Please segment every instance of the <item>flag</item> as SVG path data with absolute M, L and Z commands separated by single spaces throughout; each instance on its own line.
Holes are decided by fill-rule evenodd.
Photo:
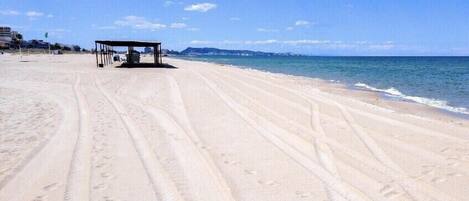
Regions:
M 45 38 L 48 38 L 48 32 L 45 33 Z

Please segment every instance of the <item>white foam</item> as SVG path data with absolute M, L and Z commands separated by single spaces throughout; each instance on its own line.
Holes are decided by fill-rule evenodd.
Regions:
M 410 100 L 419 103 L 427 105 L 433 107 L 453 112 L 464 114 L 469 114 L 469 110 L 467 108 L 461 107 L 455 107 L 448 105 L 447 101 L 430 98 L 421 97 L 415 96 L 409 96 L 404 94 L 395 88 L 392 87 L 387 89 L 381 89 L 370 86 L 366 84 L 358 82 L 354 86 L 361 88 L 367 89 L 368 90 L 380 92 L 385 93 L 385 95 L 392 97 L 399 98 L 406 100 Z

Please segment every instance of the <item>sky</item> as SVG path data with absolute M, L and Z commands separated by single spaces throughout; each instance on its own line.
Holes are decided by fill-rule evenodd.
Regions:
M 371 55 L 469 55 L 469 0 L 463 0 L 289 0 L 285 1 L 261 0 L 142 0 L 135 1 L 107 0 L 82 0 L 78 1 L 64 0 L 0 0 L 0 25 L 9 26 L 23 34 L 25 39 L 44 39 L 44 33 L 49 32 L 48 41 L 79 45 L 85 48 L 90 48 L 94 45 L 93 41 L 98 39 L 127 40 L 154 40 L 161 41 L 165 49 L 183 50 L 187 47 L 214 47 L 228 49 L 243 49 L 276 52 L 288 52 L 312 55 L 348 55 L 352 56 Z

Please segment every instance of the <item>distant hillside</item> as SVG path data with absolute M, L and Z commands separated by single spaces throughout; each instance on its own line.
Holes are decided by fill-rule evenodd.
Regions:
M 179 53 L 182 55 L 219 55 L 240 56 L 291 56 L 295 54 L 287 53 L 274 53 L 257 51 L 245 50 L 229 50 L 214 48 L 197 48 L 189 47 Z

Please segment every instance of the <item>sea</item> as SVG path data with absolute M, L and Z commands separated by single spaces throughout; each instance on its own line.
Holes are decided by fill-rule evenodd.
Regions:
M 255 69 L 269 72 L 318 78 L 332 82 L 340 83 L 354 89 L 374 91 L 392 99 L 415 102 L 456 114 L 469 117 L 469 57 L 380 57 L 376 56 L 368 57 L 319 56 L 183 56 L 180 58 L 223 64 L 241 68 Z

